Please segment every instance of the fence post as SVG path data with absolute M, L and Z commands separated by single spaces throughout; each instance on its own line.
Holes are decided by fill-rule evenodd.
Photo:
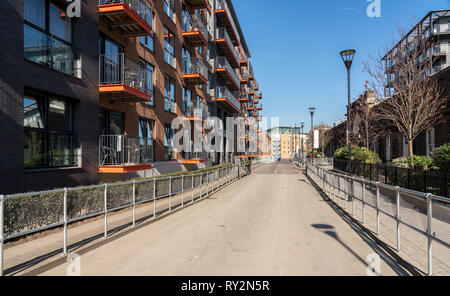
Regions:
M 169 180 L 169 212 L 171 212 L 171 204 L 172 188 L 172 178 L 170 175 Z
M 362 186 L 362 218 L 363 225 L 365 225 L 366 219 L 366 206 L 365 201 L 366 189 L 366 185 L 365 181 L 363 181 Z
M 200 176 L 200 200 L 202 197 L 202 193 L 203 179 L 203 173 L 201 173 Z
M 350 190 L 350 194 L 352 205 L 352 216 L 354 216 L 355 205 L 354 202 L 354 180 L 352 177 L 351 181 L 351 185 L 350 183 L 351 188 Z
M 68 219 L 67 214 L 67 197 L 68 189 L 64 187 L 63 209 L 63 215 L 64 225 L 63 244 L 63 254 L 66 255 L 67 253 L 67 223 Z
M 156 178 L 154 178 L 153 181 L 153 219 L 157 218 L 156 217 Z
M 427 225 L 427 230 L 428 236 L 427 234 L 428 242 L 428 275 L 432 277 L 433 272 L 432 271 L 432 244 L 433 240 L 432 235 L 433 237 L 432 230 L 432 196 L 429 192 L 429 194 L 427 194 L 427 221 L 428 227 Z
M 5 197 L 4 195 L 0 195 L 0 276 L 3 276 L 3 262 L 4 262 L 3 258 L 3 254 L 4 236 L 4 203 Z
M 194 203 L 194 183 L 195 185 L 194 181 L 195 175 L 192 175 L 192 181 L 191 179 L 192 183 L 191 194 L 192 203 Z
M 107 232 L 107 194 L 108 184 L 105 184 L 104 195 L 104 238 L 107 238 L 108 233 Z
M 184 175 L 182 175 L 181 183 L 183 184 L 181 184 L 182 190 L 182 207 L 184 207 Z
M 379 237 L 380 233 L 380 208 L 379 204 L 380 198 L 380 193 L 379 182 L 377 182 L 376 185 L 376 201 L 377 219 L 377 234 Z
M 238 164 L 237 168 L 238 168 L 237 172 L 238 170 L 238 179 L 240 179 L 240 167 Z
M 137 181 L 133 180 L 133 186 L 132 203 L 133 204 L 132 211 L 132 222 L 133 228 L 136 224 L 135 217 L 136 201 L 136 182 Z
M 397 213 L 396 213 L 397 231 L 397 251 L 399 252 L 401 248 L 400 247 L 400 187 L 396 186 L 395 191 L 396 189 L 396 209 Z

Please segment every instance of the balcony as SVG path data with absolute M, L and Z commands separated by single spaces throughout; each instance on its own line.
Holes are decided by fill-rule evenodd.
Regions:
M 215 13 L 217 17 L 220 26 L 224 27 L 227 31 L 230 36 L 234 46 L 239 46 L 239 41 L 237 33 L 238 32 L 233 20 L 228 6 L 225 0 L 216 0 L 216 8 Z
M 58 40 L 51 35 L 42 31 L 34 29 L 26 24 L 24 24 L 24 58 L 28 60 L 48 67 L 51 69 L 73 76 L 81 78 L 81 60 L 77 58 L 71 45 L 65 42 Z
M 257 82 L 255 80 L 254 83 L 254 90 L 257 91 L 259 90 L 259 86 Z
M 182 154 L 182 158 L 181 163 L 184 164 L 198 164 L 208 162 L 209 158 L 208 153 L 204 152 L 183 152 Z
M 201 107 L 197 108 L 186 104 L 186 102 L 183 102 L 183 107 L 182 105 L 183 111 L 183 119 L 186 120 L 190 121 L 201 120 L 205 120 L 209 117 L 209 113 L 206 104 Z
M 241 67 L 240 74 L 240 81 L 241 85 L 244 84 L 248 84 L 248 74 L 246 70 L 243 70 Z
M 207 79 L 208 75 L 208 71 L 206 66 L 199 59 L 195 58 L 184 58 L 182 66 L 183 74 L 182 76 L 185 84 L 192 85 L 200 85 L 205 84 L 209 81 Z
M 153 82 L 149 79 L 151 76 L 149 72 L 146 68 L 142 67 L 136 62 L 126 57 L 122 52 L 118 54 L 108 54 L 100 55 L 99 60 L 100 65 L 99 92 L 102 94 L 110 94 L 112 98 L 120 98 L 129 101 L 140 101 L 151 102 Z
M 248 94 L 246 90 L 245 89 L 241 89 L 239 93 L 238 99 L 241 103 L 244 102 L 248 102 Z
M 249 80 L 253 80 L 255 79 L 254 74 L 254 72 L 251 64 L 249 61 L 248 66 L 248 70 Z
M 217 46 L 222 53 L 228 60 L 230 64 L 233 68 L 239 68 L 240 64 L 239 60 L 239 56 L 225 28 L 221 27 L 218 27 L 216 33 L 216 39 L 215 41 Z
M 204 21 L 200 15 L 196 14 L 190 15 L 184 15 L 182 22 L 182 34 L 184 43 L 192 47 L 202 47 L 208 45 L 208 33 L 207 28 Z
M 153 20 L 153 15 L 151 7 L 146 0 L 99 0 L 98 11 L 100 16 L 104 16 L 108 18 L 111 24 L 111 28 L 120 28 L 123 30 L 126 37 L 132 37 L 152 35 L 152 29 L 151 24 Z
M 190 8 L 195 9 L 206 9 L 211 10 L 211 7 L 208 0 L 186 0 L 184 1 Z
M 215 100 L 223 105 L 229 109 L 236 111 L 236 113 L 240 113 L 240 104 L 236 97 L 237 97 L 237 93 L 235 92 L 230 91 L 226 86 L 217 86 L 215 90 Z
M 101 135 L 99 141 L 99 173 L 121 174 L 151 169 L 152 165 L 151 164 L 153 160 L 153 140 L 144 138 L 134 137 L 130 137 L 123 135 Z
M 239 90 L 240 88 L 240 81 L 235 71 L 231 66 L 228 61 L 225 57 L 217 57 L 215 61 L 215 70 L 217 74 L 224 83 L 228 85 L 231 90 Z

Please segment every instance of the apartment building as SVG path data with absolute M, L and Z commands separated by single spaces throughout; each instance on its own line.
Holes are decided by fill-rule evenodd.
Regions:
M 307 144 L 308 134 L 301 134 L 301 129 L 297 127 L 278 127 L 267 130 L 267 133 L 271 136 L 272 150 L 272 155 L 275 159 L 280 158 L 283 160 L 291 160 L 298 154 L 302 153 L 302 146 L 303 148 L 303 153 L 307 152 Z M 301 145 L 303 140 L 303 146 Z
M 392 48 L 384 58 L 386 74 L 385 99 L 388 99 L 396 93 L 393 83 L 397 77 L 396 65 L 408 51 L 415 53 L 415 47 L 419 42 L 427 45 L 419 47 L 420 59 L 423 64 L 429 63 L 429 70 L 426 75 L 429 77 L 435 76 L 443 90 L 443 95 L 450 99 L 450 10 L 442 10 L 440 11 L 431 11 L 412 28 L 405 37 Z M 442 120 L 435 126 L 418 136 L 413 143 L 415 154 L 430 156 L 434 148 L 450 142 L 450 104 L 447 104 L 447 108 L 442 111 Z M 402 157 L 407 157 L 409 153 L 408 145 L 404 137 L 393 127 L 388 127 L 371 145 L 371 150 L 379 154 L 382 160 L 388 163 L 397 158 Z M 329 140 L 327 145 L 326 152 L 327 156 L 332 156 L 337 148 L 345 146 L 347 142 L 346 137 L 347 121 L 341 121 L 332 128 L 328 133 Z M 362 99 L 368 99 L 367 92 L 354 103 Z M 383 101 L 379 98 L 375 98 L 376 102 Z
M 250 63 L 250 53 L 231 0 L 81 0 L 81 17 L 67 17 L 68 2 L 63 0 L 5 0 L 1 8 L 2 15 L 0 40 L 9 46 L 2 53 L 0 76 L 1 91 L 0 106 L 0 193 L 9 193 L 97 183 L 101 181 L 119 180 L 182 170 L 191 170 L 204 166 L 233 161 L 235 152 L 197 151 L 193 152 L 175 151 L 172 144 L 175 131 L 171 125 L 173 119 L 181 117 L 188 123 L 200 122 L 198 126 L 192 124 L 192 143 L 195 128 L 200 128 L 202 137 L 209 131 L 202 128 L 203 121 L 210 116 L 216 116 L 224 120 L 228 117 L 238 117 L 244 114 L 260 120 L 258 112 L 248 113 L 247 104 L 254 101 L 248 93 L 246 104 L 240 103 L 242 89 L 255 82 Z

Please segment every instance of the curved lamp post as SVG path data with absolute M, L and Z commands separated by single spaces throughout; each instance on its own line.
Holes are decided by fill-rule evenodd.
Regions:
M 345 65 L 347 69 L 348 85 L 348 96 L 347 117 L 347 141 L 349 154 L 349 162 L 350 164 L 351 156 L 351 142 L 352 144 L 351 137 L 351 105 L 350 76 L 350 71 L 356 51 L 352 49 L 348 49 L 348 50 L 341 51 L 340 54 Z

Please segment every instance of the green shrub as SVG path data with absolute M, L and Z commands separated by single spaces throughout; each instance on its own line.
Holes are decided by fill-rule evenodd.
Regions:
M 433 164 L 441 170 L 446 172 L 450 172 L 450 143 L 447 143 L 440 147 L 435 149 L 434 150 L 432 154 L 433 162 Z
M 357 161 L 359 161 L 365 163 L 371 163 L 373 164 L 377 163 L 381 163 L 381 160 L 377 154 L 365 148 L 354 146 L 352 146 L 352 154 L 351 159 Z M 343 147 L 338 149 L 337 149 L 334 155 L 335 160 L 336 159 L 340 159 L 347 160 L 349 159 L 348 154 L 348 147 Z
M 395 159 L 392 163 L 392 166 L 402 168 L 410 168 L 412 169 L 417 166 L 423 167 L 424 170 L 437 169 L 437 167 L 433 166 L 433 159 L 430 157 L 413 155 L 415 156 L 403 157 Z

